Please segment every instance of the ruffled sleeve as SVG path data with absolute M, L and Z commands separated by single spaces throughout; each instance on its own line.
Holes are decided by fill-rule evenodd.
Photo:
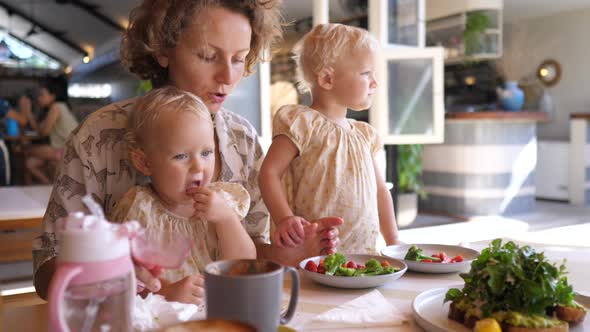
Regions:
M 209 188 L 214 191 L 221 194 L 224 199 L 232 210 L 237 214 L 240 220 L 244 220 L 249 211 L 250 203 L 250 196 L 247 190 L 241 185 L 237 183 L 223 182 L 214 182 L 209 185 Z
M 376 129 L 369 124 L 365 122 L 357 121 L 353 121 L 353 125 L 356 129 L 360 131 L 361 135 L 366 139 L 369 145 L 372 156 L 375 156 L 377 152 L 379 152 L 383 147 L 382 139 L 378 133 Z
M 285 135 L 293 142 L 300 152 L 305 151 L 310 142 L 310 138 L 313 137 L 314 124 L 316 123 L 317 112 L 300 105 L 288 105 L 283 107 L 275 114 L 273 121 L 273 138 L 280 135 Z
M 145 192 L 141 186 L 134 186 L 127 191 L 116 205 L 109 217 L 109 221 L 116 223 L 122 223 L 133 220 L 137 220 L 144 226 L 146 226 L 146 216 L 144 212 L 151 211 L 151 207 L 145 210 L 137 209 L 138 204 L 148 204 L 151 206 L 153 200 L 151 196 Z

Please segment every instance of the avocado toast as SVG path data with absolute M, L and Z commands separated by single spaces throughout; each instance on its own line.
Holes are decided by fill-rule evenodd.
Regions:
M 569 324 L 577 324 L 585 318 L 586 310 L 574 300 L 575 294 L 572 287 L 567 281 L 565 265 L 556 266 L 548 262 L 543 253 L 538 253 L 528 245 L 520 247 L 512 242 L 503 243 L 497 238 L 472 262 L 470 271 L 460 275 L 465 282 L 463 289 L 452 288 L 446 293 L 445 301 L 452 301 L 448 317 L 471 328 L 480 319 L 492 317 L 497 320 L 504 330 L 516 332 L 535 331 L 551 332 L 568 331 Z

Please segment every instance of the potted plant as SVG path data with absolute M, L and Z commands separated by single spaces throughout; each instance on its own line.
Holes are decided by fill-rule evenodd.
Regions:
M 423 145 L 398 145 L 397 170 L 398 180 L 396 185 L 398 194 L 397 199 L 398 203 L 397 207 L 396 216 L 397 222 L 399 226 L 406 226 L 412 223 L 415 219 L 417 215 L 418 195 L 423 199 L 427 196 L 422 186 L 422 155 Z
M 465 50 L 464 51 L 466 56 L 472 55 L 478 53 L 484 52 L 485 46 L 483 40 L 484 34 L 490 23 L 490 19 L 485 13 L 477 11 L 467 13 L 466 25 L 463 33 L 463 37 Z

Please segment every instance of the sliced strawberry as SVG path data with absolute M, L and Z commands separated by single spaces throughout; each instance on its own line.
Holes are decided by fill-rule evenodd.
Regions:
M 325 274 L 326 270 L 324 266 L 319 266 L 317 270 L 317 273 L 324 274 Z
M 387 261 L 386 262 L 385 260 L 381 262 L 381 266 L 384 267 L 388 267 L 392 265 Z
M 356 268 L 356 264 L 352 261 L 349 261 L 346 265 L 347 268 Z

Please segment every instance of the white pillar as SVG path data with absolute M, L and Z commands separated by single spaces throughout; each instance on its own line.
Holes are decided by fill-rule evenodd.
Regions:
M 570 204 L 582 206 L 585 204 L 586 176 L 586 167 L 587 163 L 585 155 L 585 152 L 587 144 L 587 119 L 570 119 L 569 169 L 569 183 L 568 187 L 569 193 L 569 200 Z
M 329 23 L 329 0 L 313 0 L 313 26 L 315 26 L 319 24 L 322 24 Z

